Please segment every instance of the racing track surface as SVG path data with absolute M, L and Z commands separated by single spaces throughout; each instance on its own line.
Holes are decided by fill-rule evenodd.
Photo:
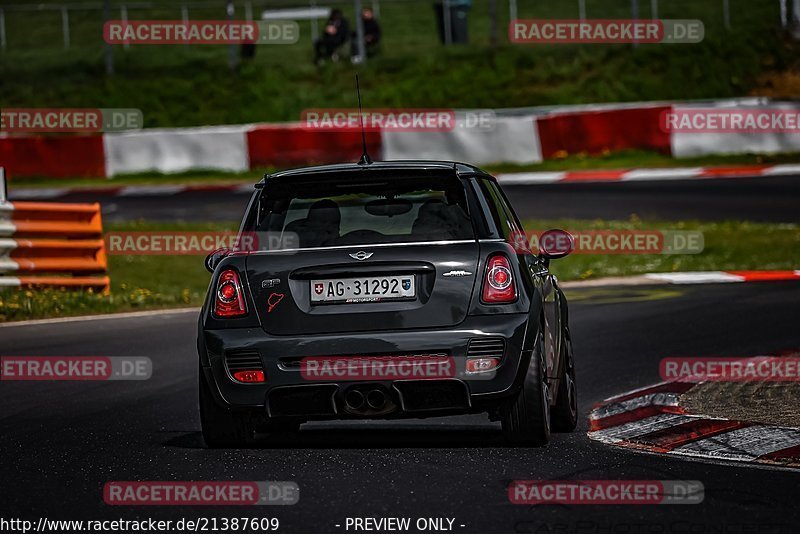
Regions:
M 670 527 L 679 532 L 796 532 L 800 516 L 796 493 L 800 473 L 770 468 L 729 465 L 647 455 L 590 442 L 586 436 L 586 414 L 594 402 L 611 395 L 659 381 L 658 362 L 664 356 L 748 355 L 799 346 L 796 324 L 800 284 L 791 282 L 647 288 L 571 290 L 573 335 L 576 354 L 582 418 L 580 432 L 556 436 L 544 450 L 504 447 L 498 425 L 478 416 L 390 423 L 320 423 L 304 426 L 297 441 L 247 450 L 207 450 L 202 447 L 196 403 L 195 313 L 0 328 L 4 355 L 75 355 L 150 356 L 154 363 L 154 376 L 147 382 L 78 383 L 4 382 L 0 386 L 0 489 L 4 517 L 71 519 L 274 515 L 280 519 L 283 532 L 341 532 L 347 516 L 456 517 L 456 532 L 489 533 L 540 532 L 668 532 Z M 103 483 L 115 480 L 295 480 L 301 487 L 300 503 L 290 507 L 226 508 L 145 508 L 109 507 L 102 503 Z M 703 481 L 707 493 L 703 504 L 676 506 L 513 506 L 507 501 L 506 486 L 511 479 L 690 479 Z
M 633 213 L 645 220 L 672 220 L 683 219 L 722 220 L 729 219 L 772 222 L 800 222 L 800 212 L 797 208 L 797 200 L 800 196 L 800 176 L 609 183 L 570 183 L 503 187 L 519 215 L 522 219 L 535 218 L 627 219 Z M 107 197 L 88 194 L 73 194 L 60 200 L 71 202 L 101 201 L 104 221 L 118 221 L 142 218 L 153 220 L 172 221 L 240 220 L 248 199 L 248 195 L 223 192 L 191 192 L 173 196 L 137 196 Z

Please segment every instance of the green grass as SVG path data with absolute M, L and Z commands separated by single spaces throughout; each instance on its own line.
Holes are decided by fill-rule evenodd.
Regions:
M 513 164 L 498 164 L 485 166 L 485 170 L 493 174 L 502 173 L 546 171 L 675 167 L 717 166 L 795 163 L 800 162 L 800 154 L 752 155 L 711 156 L 681 159 L 675 159 L 659 153 L 644 151 L 623 151 L 603 155 L 591 156 L 584 154 L 575 154 L 562 159 L 548 160 L 538 164 L 517 165 Z M 9 180 L 10 188 L 19 187 L 29 188 L 46 187 L 102 187 L 124 185 L 211 184 L 239 184 L 254 183 L 260 180 L 265 172 L 271 172 L 277 169 L 265 169 L 236 173 L 227 173 L 216 171 L 194 171 L 167 175 L 159 173 L 144 173 L 117 176 L 108 180 L 92 178 L 50 178 L 26 177 Z
M 525 228 L 536 230 L 556 227 L 575 230 L 628 230 L 647 229 L 700 231 L 704 233 L 705 251 L 696 255 L 574 255 L 553 262 L 552 271 L 562 280 L 581 280 L 611 276 L 623 276 L 653 272 L 668 272 L 701 270 L 794 269 L 800 265 L 800 226 L 792 224 L 759 224 L 733 221 L 716 223 L 684 222 L 644 223 L 634 218 L 626 221 L 542 220 L 525 221 Z M 111 291 L 109 295 L 60 291 L 0 290 L 0 322 L 39 318 L 201 305 L 209 279 L 201 256 L 110 256 Z M 191 224 L 169 225 L 137 222 L 107 225 L 107 231 L 163 231 L 171 229 L 185 231 L 213 230 L 226 231 L 235 229 L 235 224 Z
M 312 66 L 309 24 L 302 22 L 300 42 L 291 46 L 259 46 L 255 60 L 232 73 L 227 69 L 227 46 L 132 46 L 128 51 L 119 46 L 114 48 L 116 76 L 108 78 L 104 75 L 100 12 L 75 10 L 70 17 L 73 47 L 68 51 L 62 50 L 59 12 L 6 12 L 8 50 L 0 55 L 0 77 L 3 81 L 0 107 L 66 107 L 141 108 L 146 127 L 298 120 L 303 109 L 355 106 L 353 75 L 359 71 L 366 107 L 493 108 L 622 101 L 735 97 L 753 92 L 765 72 L 785 70 L 796 58 L 796 47 L 785 42 L 778 24 L 778 2 L 770 0 L 731 0 L 732 30 L 723 27 L 720 1 L 660 0 L 661 18 L 698 18 L 706 24 L 706 41 L 693 45 L 511 45 L 507 39 L 508 10 L 506 2 L 498 2 L 499 43 L 490 45 L 489 0 L 475 0 L 470 16 L 471 45 L 443 48 L 437 41 L 431 0 L 382 0 L 380 17 L 384 32 L 381 55 L 358 69 L 347 62 L 318 67 Z M 578 4 L 571 0 L 519 2 L 519 18 L 576 18 Z M 629 18 L 630 10 L 628 0 L 586 0 L 589 17 Z M 129 19 L 180 19 L 179 0 L 168 0 L 158 10 L 130 10 Z M 190 12 L 192 18 L 223 19 L 221 7 Z M 342 7 L 352 22 L 352 3 L 335 1 L 323 4 Z M 639 0 L 641 18 L 650 17 L 650 1 Z M 269 3 L 271 9 L 293 2 Z M 244 15 L 240 4 L 236 17 Z

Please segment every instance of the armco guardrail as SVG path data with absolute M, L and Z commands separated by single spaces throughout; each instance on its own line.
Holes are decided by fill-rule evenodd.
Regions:
M 107 265 L 99 204 L 74 204 L 39 202 L 9 202 L 4 199 L 5 187 L 2 172 L 0 168 L 0 244 L 0 287 L 29 286 L 40 287 L 90 288 L 108 291 L 110 281 L 106 275 Z

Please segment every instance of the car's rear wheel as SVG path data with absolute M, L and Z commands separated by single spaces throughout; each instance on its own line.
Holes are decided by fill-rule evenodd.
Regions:
M 534 349 L 527 371 L 523 386 L 516 398 L 508 408 L 504 411 L 502 419 L 502 429 L 507 442 L 511 444 L 530 446 L 543 446 L 549 441 L 550 433 L 550 421 L 549 388 L 547 383 L 545 355 L 542 327 L 540 327 Z
M 201 367 L 199 375 L 199 401 L 202 435 L 207 446 L 212 448 L 248 446 L 254 442 L 254 427 L 250 413 L 229 410 L 218 405 L 213 397 L 209 384 Z
M 553 431 L 560 432 L 570 432 L 576 429 L 578 418 L 577 391 L 573 353 L 569 331 L 565 328 L 561 345 L 563 367 L 559 382 L 559 389 L 556 398 L 556 403 L 552 410 L 551 421 Z

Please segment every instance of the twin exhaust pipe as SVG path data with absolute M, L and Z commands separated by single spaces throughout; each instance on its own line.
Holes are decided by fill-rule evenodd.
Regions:
M 346 407 L 351 411 L 356 412 L 364 411 L 365 409 L 380 410 L 386 406 L 387 402 L 387 396 L 381 389 L 373 389 L 367 392 L 366 395 L 357 389 L 351 388 L 345 395 L 344 399 Z

